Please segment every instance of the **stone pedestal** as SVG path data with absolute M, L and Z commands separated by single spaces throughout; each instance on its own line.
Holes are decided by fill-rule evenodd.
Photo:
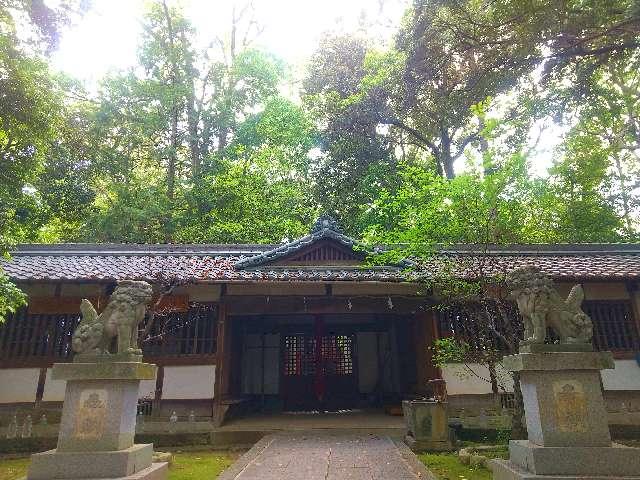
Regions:
M 74 363 L 62 363 L 53 365 L 52 378 L 58 380 L 66 380 L 66 390 L 57 445 L 56 449 L 32 455 L 27 480 L 122 478 L 126 477 L 156 480 L 166 479 L 167 467 L 165 463 L 152 463 L 153 446 L 149 444 L 134 445 L 137 400 L 140 381 L 155 379 L 156 366 L 140 362 L 138 358 L 121 358 L 114 356 L 107 359 L 83 355 L 76 358 Z M 88 359 L 100 360 L 89 364 Z
M 491 465 L 495 480 L 530 479 L 541 479 L 613 478 L 640 479 L 640 449 L 614 444 L 611 440 L 601 385 L 600 370 L 614 368 L 613 357 L 607 352 L 570 351 L 540 351 L 536 353 L 523 353 L 504 358 L 503 364 L 508 370 L 520 372 L 520 384 L 523 396 L 529 440 L 512 440 L 509 445 L 510 461 L 492 460 Z
M 448 423 L 447 402 L 424 401 L 418 400 L 406 400 L 402 402 L 404 418 L 407 424 L 408 432 L 405 438 L 405 443 L 415 452 L 428 451 L 448 451 L 453 449 Z

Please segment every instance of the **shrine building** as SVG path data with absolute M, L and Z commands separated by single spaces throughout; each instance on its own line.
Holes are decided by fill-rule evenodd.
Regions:
M 153 324 L 143 345 L 144 360 L 159 365 L 156 381 L 144 381 L 139 394 L 150 415 L 167 417 L 175 410 L 180 416 L 193 412 L 218 424 L 233 416 L 262 412 L 365 410 L 391 410 L 404 398 L 429 393 L 430 380 L 445 379 L 451 416 L 469 417 L 494 414 L 512 403 L 512 386 L 501 371 L 496 372 L 502 388 L 496 393 L 492 388 L 487 369 L 480 365 L 452 364 L 440 369 L 433 364 L 431 347 L 438 338 L 468 334 L 469 310 L 438 309 L 438 300 L 420 284 L 408 281 L 405 264 L 371 266 L 366 263 L 366 249 L 343 233 L 335 222 L 324 216 L 305 237 L 279 245 L 37 244 L 17 246 L 1 267 L 28 295 L 29 303 L 0 326 L 0 408 L 9 411 L 20 406 L 62 407 L 64 383 L 51 379 L 51 364 L 72 360 L 71 335 L 79 320 L 80 299 L 88 298 L 100 311 L 119 279 L 145 280 L 166 293 L 156 304 Z M 436 257 L 447 259 L 461 276 L 468 276 L 468 266 L 482 257 L 504 272 L 533 264 L 553 278 L 562 296 L 576 283 L 582 283 L 585 293 L 583 308 L 594 322 L 594 348 L 614 352 L 615 369 L 601 372 L 610 423 L 640 425 L 640 244 L 579 244 L 575 245 L 524 245 L 491 247 L 486 251 L 463 245 L 439 249 Z

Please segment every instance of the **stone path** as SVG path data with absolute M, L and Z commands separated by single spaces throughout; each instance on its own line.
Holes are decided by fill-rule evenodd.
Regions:
M 267 435 L 257 443 L 218 479 L 222 480 L 364 480 L 430 480 L 434 478 L 412 452 L 401 442 L 370 434 L 306 432 Z

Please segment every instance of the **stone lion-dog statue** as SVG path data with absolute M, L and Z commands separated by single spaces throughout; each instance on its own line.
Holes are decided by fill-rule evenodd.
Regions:
M 580 308 L 584 298 L 584 293 L 581 285 L 575 285 L 571 290 L 567 298 L 563 299 L 555 289 L 552 279 L 535 267 L 531 266 L 515 270 L 506 276 L 507 284 L 510 290 L 510 298 L 515 300 L 524 323 L 524 338 L 520 345 L 541 344 L 545 342 L 548 326 L 558 335 L 561 344 L 577 344 L 591 343 L 593 332 L 593 325 L 589 316 Z
M 74 352 L 81 353 L 109 354 L 109 349 L 113 339 L 117 337 L 117 354 L 142 354 L 137 344 L 138 326 L 144 319 L 147 303 L 151 300 L 153 292 L 150 284 L 143 281 L 124 280 L 119 282 L 103 312 L 99 315 L 89 300 L 83 299 L 80 306 L 82 318 L 72 337 L 72 347 Z

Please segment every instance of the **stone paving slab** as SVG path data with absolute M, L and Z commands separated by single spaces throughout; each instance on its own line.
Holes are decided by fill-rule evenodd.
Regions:
M 402 443 L 386 437 L 372 434 L 345 432 L 307 432 L 278 433 L 266 436 L 218 478 L 222 480 L 300 480 L 435 480 L 435 478 L 408 448 Z

